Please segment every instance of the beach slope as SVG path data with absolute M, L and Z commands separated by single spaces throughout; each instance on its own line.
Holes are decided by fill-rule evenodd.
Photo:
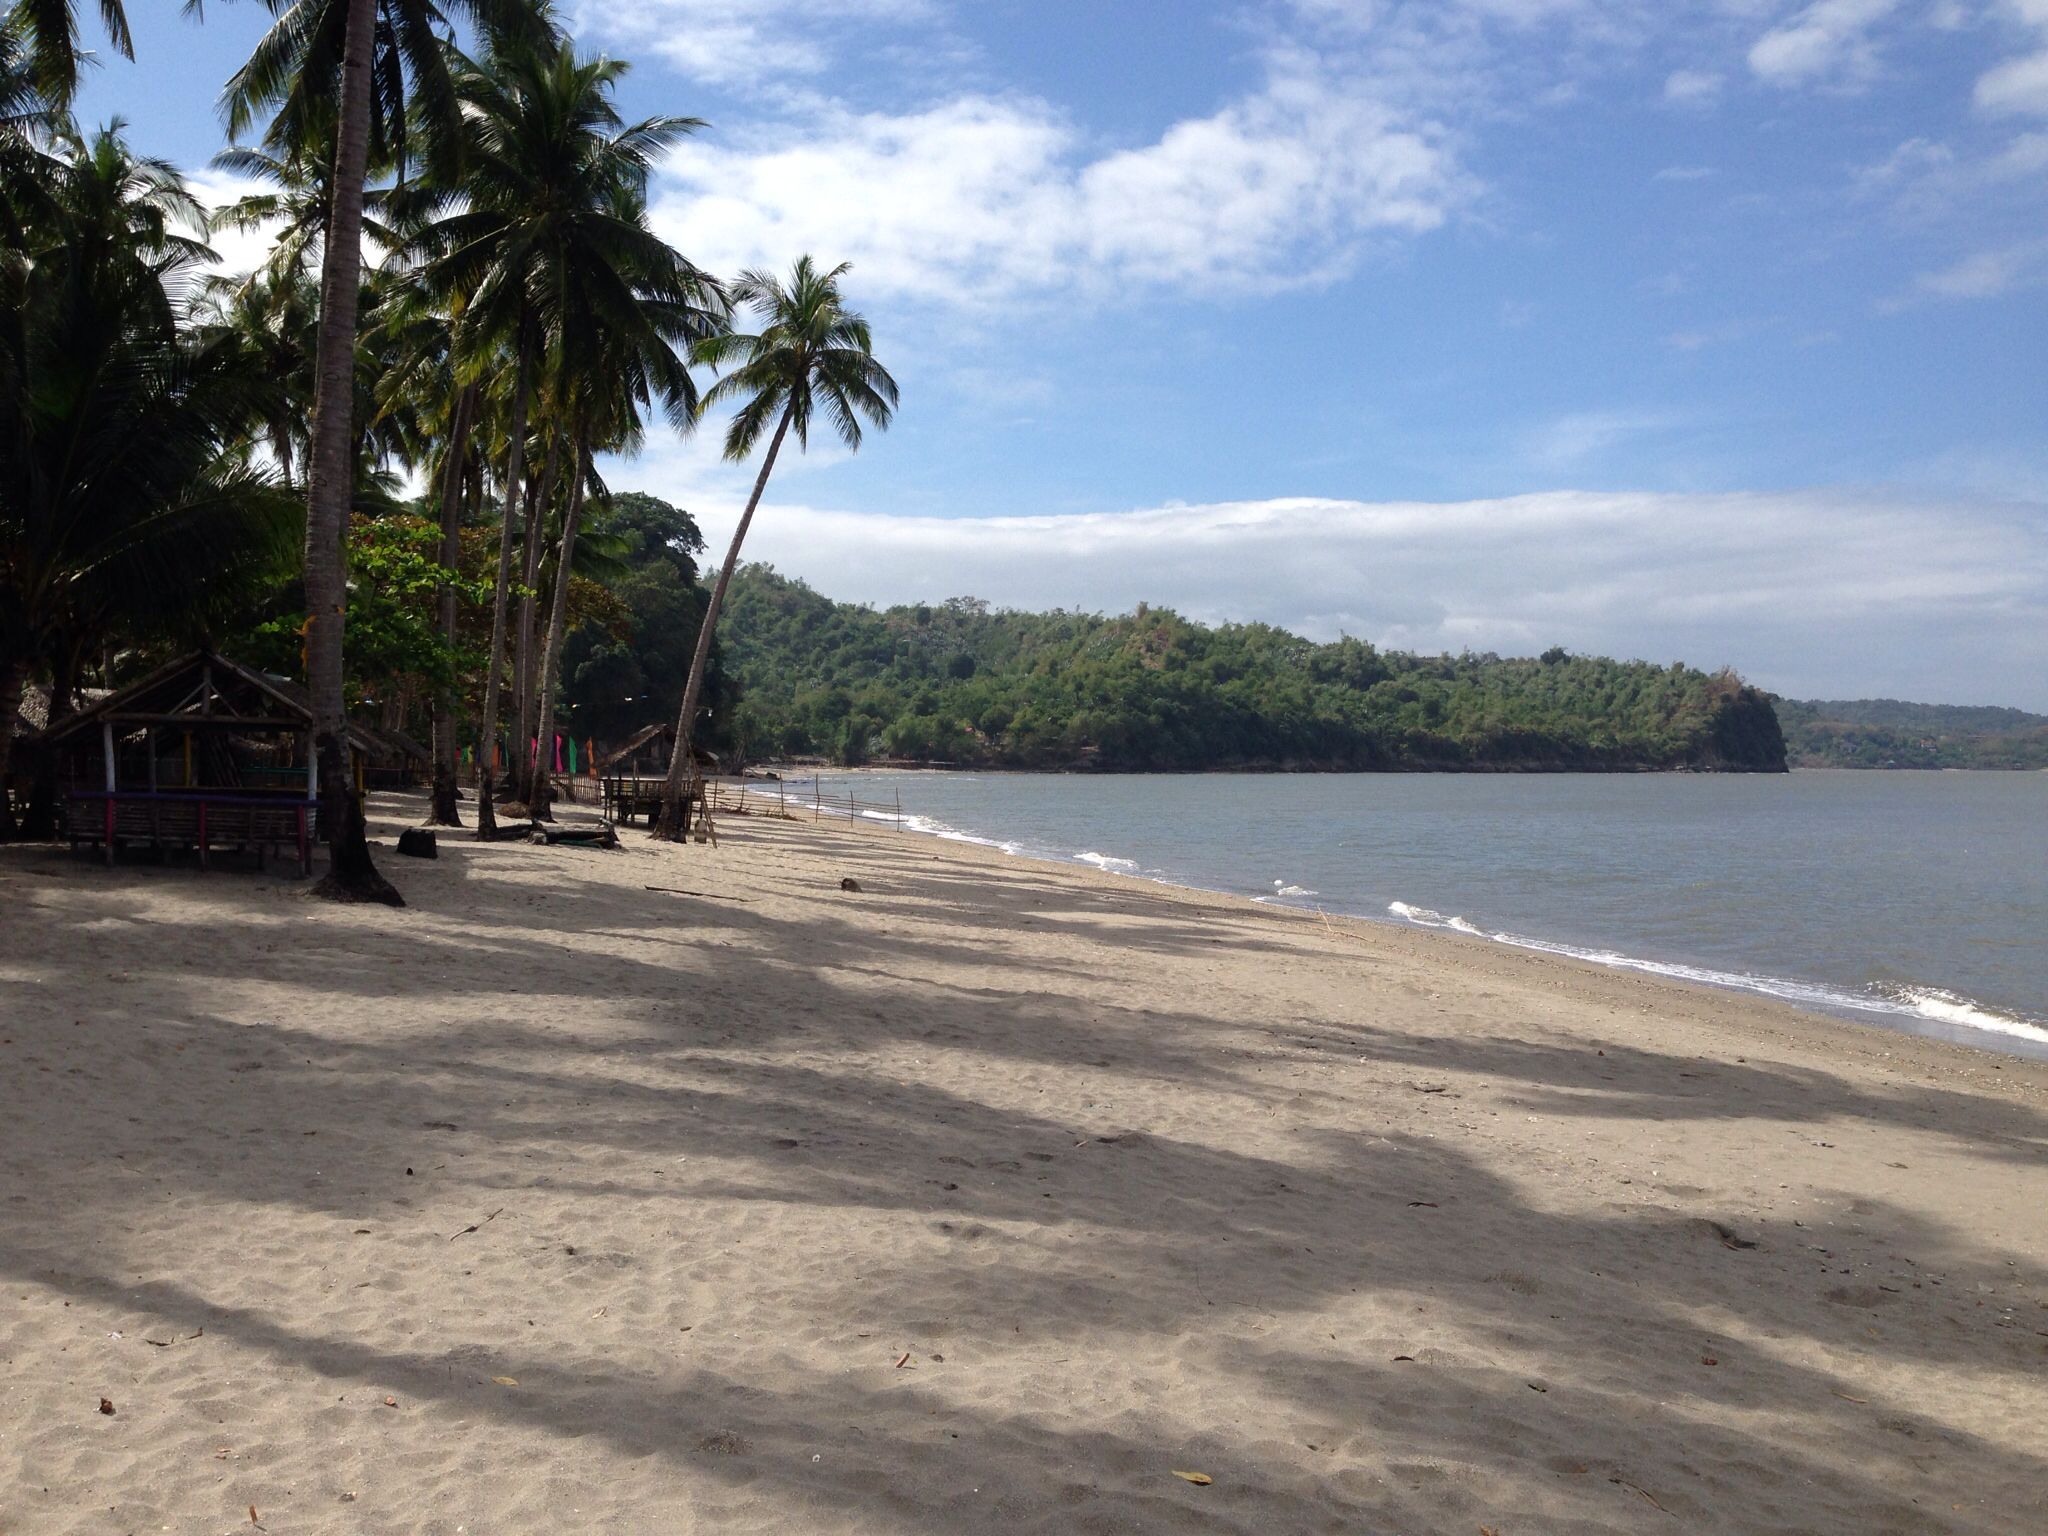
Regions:
M 1280 911 L 875 829 L 727 817 L 718 848 L 548 849 L 444 837 L 438 862 L 396 860 L 387 845 L 420 806 L 394 797 L 372 807 L 406 910 L 322 906 L 277 876 L 99 865 L 52 849 L 0 848 L 0 1532 L 349 1532 L 1089 1533 L 2028 1532 L 2048 1525 L 2048 1068 L 1456 937 Z

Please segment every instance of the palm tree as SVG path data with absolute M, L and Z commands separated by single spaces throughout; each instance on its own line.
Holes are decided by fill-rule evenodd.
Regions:
M 70 141 L 49 190 L 52 216 L 28 228 L 21 260 L 0 266 L 0 709 L 0 781 L 4 781 L 14 712 L 29 668 L 49 664 L 62 703 L 79 654 L 120 634 L 133 638 L 168 636 L 238 612 L 277 571 L 297 522 L 290 499 L 267 472 L 248 464 L 239 447 L 255 424 L 264 381 L 231 339 L 183 329 L 169 293 L 212 253 L 196 238 L 204 217 L 174 171 L 128 152 L 116 129 Z
M 441 526 L 440 564 L 451 576 L 442 582 L 438 598 L 438 628 L 451 656 L 458 638 L 458 605 L 453 573 L 460 567 L 464 494 L 473 460 L 472 444 L 484 394 L 481 380 L 460 375 L 454 346 L 459 319 L 416 282 L 395 284 L 381 309 L 376 332 L 388 345 L 389 363 L 376 384 L 378 419 L 411 419 L 421 436 L 409 455 L 439 497 Z M 460 827 L 455 679 L 451 677 L 435 693 L 432 715 L 432 787 L 428 825 Z
M 820 272 L 808 254 L 798 259 L 787 286 L 770 274 L 749 270 L 732 288 L 734 303 L 753 308 L 763 325 L 757 334 L 722 333 L 697 345 L 695 360 L 726 371 L 703 398 L 706 408 L 728 400 L 740 402 L 724 441 L 727 459 L 744 462 L 774 422 L 766 454 L 716 582 L 697 639 L 655 836 L 680 841 L 684 832 L 683 801 L 692 770 L 691 747 L 696 714 L 715 627 L 746 536 L 786 436 L 793 430 L 800 448 L 806 447 L 814 413 L 820 411 L 850 450 L 861 446 L 863 418 L 879 430 L 888 427 L 898 401 L 898 385 L 874 357 L 868 322 L 844 306 L 838 282 L 851 264 Z
M 266 109 L 273 113 L 265 140 L 281 152 L 301 152 L 332 139 L 332 204 L 324 239 L 304 552 L 307 668 L 321 781 L 332 802 L 329 826 L 330 865 L 319 891 L 337 899 L 403 902 L 370 861 L 362 809 L 348 771 L 343 666 L 346 596 L 343 546 L 356 469 L 353 409 L 366 176 L 374 147 L 380 163 L 406 164 L 418 137 L 421 156 L 445 173 L 456 156 L 456 104 L 438 26 L 456 12 L 491 33 L 534 32 L 548 25 L 543 10 L 519 0 L 263 0 L 278 19 L 228 86 L 226 103 L 229 132 L 238 136 Z
M 81 66 L 90 55 L 82 48 L 74 0 L 13 0 L 0 24 L 0 28 L 24 39 L 30 72 L 39 92 L 56 107 L 67 110 L 75 95 Z M 102 24 L 116 50 L 128 59 L 134 58 L 133 43 L 122 0 L 98 0 Z
M 580 60 L 565 40 L 508 45 L 457 72 L 465 117 L 464 206 L 423 230 L 408 247 L 428 287 L 462 306 L 465 352 L 502 350 L 513 360 L 497 579 L 479 746 L 478 837 L 492 835 L 493 753 L 500 721 L 515 537 L 524 521 L 529 592 L 539 568 L 540 536 L 554 487 L 526 485 L 531 409 L 543 381 L 562 395 L 561 358 L 575 327 L 640 323 L 622 315 L 643 290 L 712 311 L 723 309 L 717 286 L 651 233 L 636 208 L 655 156 L 701 124 L 695 119 L 660 117 L 625 126 L 610 94 L 625 65 L 608 59 Z M 550 419 L 543 430 L 550 460 L 560 451 L 561 428 Z M 530 698 L 530 677 L 519 676 L 519 697 Z M 526 757 L 523 729 L 514 760 Z
M 659 404 L 679 433 L 693 429 L 700 402 L 686 359 L 691 350 L 719 333 L 727 319 L 721 292 L 692 267 L 669 263 L 651 276 L 595 266 L 572 288 L 560 359 L 572 444 L 570 496 L 565 511 L 548 627 L 540 648 L 536 727 L 537 761 L 528 800 L 530 812 L 545 819 L 552 790 L 548 769 L 572 567 L 586 483 L 593 479 L 592 444 L 613 452 L 633 452 L 643 435 L 642 407 Z M 624 221 L 645 224 L 639 187 L 618 190 L 613 214 Z

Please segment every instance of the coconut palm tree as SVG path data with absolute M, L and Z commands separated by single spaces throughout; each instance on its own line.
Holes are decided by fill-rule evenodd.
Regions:
M 800 449 L 806 447 L 813 418 L 820 413 L 851 451 L 861 446 L 863 419 L 879 430 L 888 427 L 898 401 L 898 385 L 873 355 L 868 322 L 844 305 L 839 284 L 850 263 L 821 272 L 808 254 L 798 259 L 787 284 L 770 274 L 750 270 L 731 288 L 734 305 L 753 309 L 762 326 L 755 334 L 727 332 L 708 338 L 696 348 L 695 359 L 723 373 L 703 398 L 706 409 L 729 400 L 739 403 L 725 439 L 725 457 L 737 463 L 749 457 L 773 422 L 766 453 L 711 595 L 699 633 L 682 704 L 655 836 L 680 841 L 684 831 L 683 804 L 692 769 L 693 729 L 715 627 L 747 533 L 787 435 L 794 431 Z
M 572 445 L 570 493 L 565 511 L 548 626 L 540 646 L 535 738 L 538 760 L 527 802 L 532 813 L 545 819 L 552 790 L 548 769 L 572 567 L 586 485 L 594 479 L 593 446 L 618 454 L 637 450 L 644 431 L 643 408 L 659 406 L 679 433 L 693 429 L 700 401 L 687 359 L 694 348 L 719 333 L 727 319 L 721 292 L 693 269 L 666 264 L 652 276 L 593 267 L 573 289 L 558 363 Z M 614 216 L 644 225 L 644 207 L 637 187 L 616 193 Z
M 458 598 L 452 574 L 460 565 L 465 492 L 473 462 L 472 444 L 483 403 L 483 381 L 460 376 L 454 346 L 458 320 L 417 282 L 395 286 L 381 309 L 377 330 L 388 345 L 390 362 L 377 384 L 378 417 L 410 417 L 426 430 L 411 456 L 424 471 L 439 501 L 441 528 L 440 563 L 452 578 L 443 582 L 438 599 L 438 628 L 451 654 L 457 642 Z M 452 677 L 435 695 L 432 717 L 432 784 L 428 824 L 460 827 L 455 689 Z
M 76 0 L 14 0 L 0 20 L 0 28 L 21 39 L 31 75 L 41 96 L 60 109 L 67 109 L 76 93 L 81 66 L 91 55 L 82 47 Z M 102 26 L 117 51 L 126 58 L 134 58 L 133 43 L 122 0 L 98 0 Z
M 700 124 L 696 119 L 660 117 L 625 125 L 611 98 L 625 65 L 608 59 L 580 59 L 566 41 L 501 46 L 479 64 L 459 66 L 457 78 L 465 115 L 463 205 L 414 236 L 407 251 L 428 287 L 462 306 L 464 352 L 502 351 L 513 360 L 499 559 L 479 750 L 478 837 L 493 833 L 491 757 L 500 721 L 515 538 L 525 523 L 529 591 L 538 572 L 540 534 L 552 500 L 552 484 L 526 485 L 532 407 L 543 382 L 560 398 L 565 340 L 577 325 L 617 326 L 643 293 L 719 311 L 723 301 L 716 284 L 658 239 L 636 211 L 655 157 Z M 541 435 L 550 459 L 560 451 L 561 427 L 550 420 Z M 529 698 L 531 677 L 520 676 L 518 694 Z M 526 757 L 523 729 L 514 760 Z
M 87 140 L 71 139 L 49 187 L 51 216 L 30 227 L 18 261 L 0 264 L 0 783 L 21 687 L 30 667 L 48 663 L 62 693 L 80 652 L 121 633 L 133 638 L 169 636 L 237 612 L 275 575 L 297 525 L 292 501 L 267 471 L 248 464 L 240 446 L 255 425 L 264 380 L 232 341 L 183 329 L 171 295 L 211 253 L 198 238 L 204 217 L 177 176 L 160 162 L 135 157 L 112 128 Z
M 343 543 L 356 475 L 355 376 L 366 175 L 372 160 L 401 166 L 417 158 L 445 174 L 452 169 L 458 150 L 456 99 L 439 27 L 460 16 L 492 35 L 532 35 L 551 26 L 545 9 L 521 0 L 263 0 L 278 19 L 228 86 L 225 111 L 231 136 L 238 136 L 269 111 L 265 142 L 286 154 L 332 142 L 332 202 L 324 239 L 304 554 L 307 665 L 321 782 L 331 798 L 329 871 L 317 890 L 336 899 L 403 903 L 370 860 L 362 809 L 347 769 L 343 657 L 346 599 Z

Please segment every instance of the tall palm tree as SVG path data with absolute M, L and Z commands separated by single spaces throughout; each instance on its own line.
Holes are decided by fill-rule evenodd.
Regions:
M 571 574 L 586 486 L 594 477 L 593 445 L 618 454 L 637 450 L 644 430 L 643 407 L 660 406 L 677 432 L 693 428 L 700 402 L 687 359 L 693 348 L 719 334 L 727 319 L 722 294 L 691 267 L 681 289 L 664 281 L 678 275 L 670 269 L 648 276 L 611 269 L 589 271 L 574 289 L 559 360 L 572 443 L 570 496 L 565 510 L 548 626 L 540 646 L 535 736 L 538 758 L 527 802 L 532 813 L 545 819 L 552 791 L 548 771 Z M 645 223 L 639 187 L 617 192 L 615 213 L 624 220 Z
M 561 394 L 560 362 L 572 330 L 587 323 L 606 328 L 640 323 L 627 315 L 642 291 L 717 311 L 723 300 L 715 284 L 656 237 L 635 210 L 655 158 L 700 122 L 664 116 L 626 126 L 612 101 L 612 88 L 626 67 L 615 60 L 578 58 L 566 40 L 500 46 L 480 65 L 460 66 L 457 78 L 465 115 L 464 206 L 423 230 L 409 245 L 426 285 L 463 306 L 464 351 L 504 350 L 513 361 L 498 569 L 479 747 L 478 837 L 494 832 L 492 755 L 500 721 L 514 545 L 524 507 L 534 508 L 527 548 L 529 572 L 538 571 L 539 539 L 553 488 L 525 484 L 531 409 L 543 377 Z M 560 425 L 549 422 L 542 441 L 559 447 Z M 526 756 L 522 738 L 514 760 Z
M 457 154 L 456 103 L 438 28 L 457 15 L 492 33 L 532 33 L 546 26 L 545 11 L 521 0 L 263 0 L 277 19 L 225 93 L 228 127 L 237 136 L 269 110 L 268 144 L 287 152 L 332 141 L 332 201 L 323 249 L 313 422 L 308 457 L 304 581 L 308 609 L 306 653 L 321 783 L 331 798 L 328 874 L 317 889 L 337 899 L 403 903 L 370 859 L 362 810 L 348 768 L 343 668 L 346 597 L 343 544 L 357 467 L 353 421 L 365 182 L 374 147 L 380 161 L 401 164 L 416 156 L 446 172 Z
M 162 636 L 235 613 L 275 574 L 297 523 L 291 501 L 268 473 L 247 463 L 239 446 L 255 425 L 263 380 L 231 341 L 184 329 L 169 293 L 211 254 L 197 236 L 204 218 L 174 171 L 129 153 L 116 130 L 86 140 L 71 139 L 50 189 L 51 216 L 30 227 L 21 260 L 0 265 L 0 782 L 22 683 L 30 667 L 46 662 L 60 683 L 75 672 L 75 655 L 114 636 Z
M 679 842 L 684 834 L 683 802 L 692 770 L 691 752 L 695 718 L 717 621 L 747 533 L 786 437 L 793 430 L 800 448 L 806 447 L 814 415 L 821 414 L 851 451 L 861 446 L 863 418 L 879 430 L 888 427 L 899 399 L 896 382 L 874 357 L 868 322 L 844 305 L 839 284 L 850 263 L 821 272 L 808 254 L 799 258 L 786 285 L 771 274 L 749 270 L 732 288 L 734 304 L 754 309 L 762 327 L 754 334 L 727 332 L 705 339 L 695 350 L 695 359 L 723 373 L 703 399 L 706 409 L 726 401 L 739 402 L 725 439 L 725 457 L 743 463 L 774 423 L 764 459 L 713 590 L 700 630 L 681 708 L 655 836 Z
M 461 375 L 453 346 L 459 319 L 416 282 L 395 285 L 380 312 L 377 330 L 389 344 L 390 363 L 377 382 L 378 417 L 410 417 L 423 428 L 421 443 L 411 455 L 439 499 L 441 529 L 440 564 L 451 576 L 440 584 L 437 619 L 442 641 L 452 655 L 457 642 L 458 604 L 453 574 L 461 562 L 461 533 L 475 430 L 482 407 L 482 380 Z M 429 825 L 459 827 L 458 753 L 455 686 L 452 676 L 435 693 L 432 715 L 432 769 Z
M 231 338 L 250 355 L 268 386 L 262 403 L 259 430 L 282 478 L 288 482 L 303 461 L 307 437 L 304 407 L 312 395 L 313 347 L 317 331 L 318 289 L 305 273 L 290 269 L 237 276 L 213 272 L 200 281 L 194 311 L 203 329 Z

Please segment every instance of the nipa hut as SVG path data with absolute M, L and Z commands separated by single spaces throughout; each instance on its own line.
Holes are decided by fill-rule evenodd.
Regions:
M 145 846 L 161 852 L 196 850 L 202 869 L 216 852 L 254 853 L 260 868 L 266 855 L 285 848 L 296 854 L 301 874 L 310 873 L 312 843 L 323 835 L 323 797 L 312 745 L 313 716 L 308 695 L 297 685 L 205 650 L 181 658 L 64 719 L 45 733 L 41 745 L 54 759 L 64 834 L 74 846 L 97 846 L 111 865 L 118 847 Z M 350 754 L 359 785 L 366 762 L 392 753 L 391 745 L 351 726 Z

